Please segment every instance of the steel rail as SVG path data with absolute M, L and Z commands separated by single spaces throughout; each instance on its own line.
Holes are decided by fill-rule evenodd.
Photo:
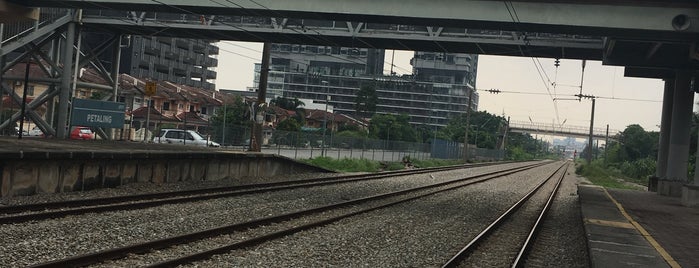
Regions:
M 451 268 L 458 267 L 461 261 L 468 257 L 472 253 L 476 250 L 477 246 L 489 235 L 525 203 L 560 171 L 564 168 L 563 167 L 568 165 L 566 162 L 553 172 L 549 177 L 544 180 L 514 204 L 497 218 L 466 245 L 441 267 L 444 268 Z
M 528 166 L 512 168 L 438 183 L 419 187 L 370 196 L 323 206 L 272 216 L 205 230 L 122 247 L 104 250 L 35 265 L 30 267 L 50 267 L 83 266 L 114 259 L 122 258 L 130 254 L 144 253 L 154 250 L 225 234 L 289 220 L 312 214 L 372 201 L 448 185 L 465 181 L 465 184 L 429 193 L 428 195 L 443 191 L 477 183 L 542 166 L 549 163 L 537 163 Z M 281 231 L 250 239 L 226 246 L 226 248 L 247 246 L 256 244 L 292 233 L 322 225 L 348 217 L 380 208 L 376 207 L 360 212 L 356 212 L 346 215 L 324 220 L 320 223 L 313 223 L 297 227 L 290 230 Z M 185 263 L 193 260 L 205 258 L 211 254 L 226 249 L 219 249 L 211 251 L 201 252 L 172 261 Z M 394 202 L 390 205 L 399 203 Z M 381 205 L 385 207 L 389 205 Z
M 151 268 L 176 267 L 196 261 L 205 259 L 217 254 L 222 254 L 237 249 L 248 247 L 279 238 L 302 231 L 322 226 L 347 218 L 372 211 L 411 201 L 447 191 L 453 190 L 470 185 L 487 181 L 493 179 L 516 173 L 521 171 L 545 165 L 546 164 L 540 164 L 521 169 L 505 171 L 499 171 L 504 172 L 489 178 L 473 181 L 423 194 L 388 203 L 330 218 L 302 225 L 288 229 L 277 231 L 224 246 L 184 256 L 147 266 Z M 469 180 L 474 178 L 464 178 L 463 180 Z M 477 177 L 489 176 L 484 174 Z M 491 173 L 500 173 L 496 171 Z
M 101 205 L 153 199 L 158 199 L 200 194 L 207 194 L 251 189 L 256 188 L 269 187 L 328 181 L 367 177 L 373 176 L 379 178 L 386 176 L 395 176 L 395 174 L 410 174 L 413 172 L 429 172 L 454 169 L 485 166 L 511 163 L 513 162 L 491 162 L 485 163 L 428 168 L 412 170 L 403 170 L 383 172 L 372 174 L 363 174 L 336 176 L 311 179 L 297 180 L 277 182 L 250 184 L 234 186 L 215 187 L 191 190 L 173 191 L 112 197 L 100 198 L 93 198 L 30 204 L 6 206 L 0 207 L 0 214 L 13 214 L 34 211 L 42 211 L 50 209 L 65 208 Z
M 534 240 L 536 236 L 540 230 L 542 223 L 548 212 L 559 189 L 565 175 L 565 171 L 570 164 L 566 164 L 566 168 L 562 173 L 556 184 L 554 189 L 550 195 L 544 207 L 540 213 L 536 221 L 523 245 L 522 245 L 520 250 L 511 267 L 513 268 L 524 267 L 524 256 L 528 254 L 531 249 L 533 245 Z
M 95 205 L 88 200 L 73 200 L 81 202 L 74 203 L 75 207 L 61 210 L 44 211 L 35 213 L 25 214 L 12 214 L 0 217 L 0 224 L 17 223 L 64 217 L 70 215 L 77 215 L 89 213 L 96 213 L 121 210 L 132 210 L 153 207 L 168 204 L 191 202 L 260 193 L 328 185 L 334 184 L 355 182 L 378 179 L 409 174 L 419 174 L 460 169 L 475 166 L 453 166 L 448 168 L 424 169 L 388 173 L 365 175 L 349 175 L 344 179 L 336 179 L 339 177 L 333 177 L 317 179 L 312 179 L 305 183 L 291 182 L 284 182 L 264 184 L 260 184 L 262 188 L 249 187 L 251 185 L 241 186 L 223 187 L 228 188 L 244 187 L 237 191 L 233 190 L 213 193 L 207 193 L 205 188 L 201 194 L 192 194 L 190 193 L 202 190 L 183 191 L 191 194 L 190 196 L 172 196 L 156 194 L 148 194 L 143 196 L 158 196 L 162 199 L 155 199 L 126 201 L 103 205 Z M 180 194 L 183 192 L 167 192 L 170 193 Z M 100 199 L 97 199 L 95 203 L 99 203 Z M 270 185 L 281 185 L 279 186 L 268 186 Z M 82 207 L 77 205 L 82 203 Z

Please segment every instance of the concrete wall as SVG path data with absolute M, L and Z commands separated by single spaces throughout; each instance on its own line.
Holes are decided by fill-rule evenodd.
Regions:
M 140 154 L 122 153 L 53 153 L 41 152 L 31 153 L 7 153 L 0 155 L 0 172 L 2 179 L 0 196 L 5 197 L 88 190 L 111 187 L 137 182 L 167 183 L 184 181 L 229 180 L 242 184 L 255 182 L 255 178 L 265 177 L 267 182 L 275 176 L 289 174 L 315 172 L 330 172 L 320 168 L 296 162 L 288 158 L 271 155 L 257 154 L 236 154 L 216 152 L 208 153 L 144 153 Z M 285 179 L 281 177 L 276 180 Z

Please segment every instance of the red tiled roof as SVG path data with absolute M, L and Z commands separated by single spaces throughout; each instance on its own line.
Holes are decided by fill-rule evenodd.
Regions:
M 150 110 L 150 117 L 148 118 L 148 107 L 141 107 L 131 112 L 133 118 L 136 119 L 145 119 L 147 118 L 150 120 L 163 121 L 174 122 L 178 122 L 181 121 L 177 118 L 171 116 L 165 115 L 161 113 L 157 110 L 151 107 Z

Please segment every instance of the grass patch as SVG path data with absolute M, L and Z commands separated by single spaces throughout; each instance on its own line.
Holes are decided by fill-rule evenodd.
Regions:
M 318 157 L 310 159 L 301 161 L 313 165 L 339 172 L 374 172 L 378 171 L 381 166 L 379 162 L 365 159 L 350 159 L 346 158 L 342 159 L 335 159 L 328 157 Z
M 456 165 L 464 164 L 464 160 L 456 160 L 436 159 L 427 159 L 423 160 L 412 160 L 412 164 L 416 167 L 422 168 L 435 167 L 445 166 Z
M 598 163 L 593 162 L 591 165 L 584 163 L 578 163 L 576 167 L 576 174 L 583 176 L 591 181 L 593 184 L 609 188 L 626 189 L 639 189 L 636 187 L 630 186 L 625 182 L 634 182 L 636 181 L 625 176 L 615 169 L 609 169 Z
M 395 170 L 400 170 L 405 168 L 405 165 L 401 162 L 383 162 L 364 159 L 353 159 L 347 158 L 339 159 L 335 159 L 328 157 L 318 157 L 300 161 L 313 165 L 339 172 L 373 172 Z M 427 160 L 410 160 L 415 167 L 422 168 L 455 165 L 462 164 L 464 161 L 454 160 L 429 159 Z

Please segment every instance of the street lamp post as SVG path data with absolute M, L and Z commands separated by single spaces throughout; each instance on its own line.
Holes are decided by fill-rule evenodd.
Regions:
M 325 141 L 327 125 L 328 101 L 329 103 L 330 98 L 329 94 L 328 81 L 323 80 L 321 83 L 324 86 L 326 90 L 326 95 L 325 110 L 323 124 L 322 142 L 321 144 L 322 148 L 321 155 L 324 156 L 326 155 L 325 148 Z

